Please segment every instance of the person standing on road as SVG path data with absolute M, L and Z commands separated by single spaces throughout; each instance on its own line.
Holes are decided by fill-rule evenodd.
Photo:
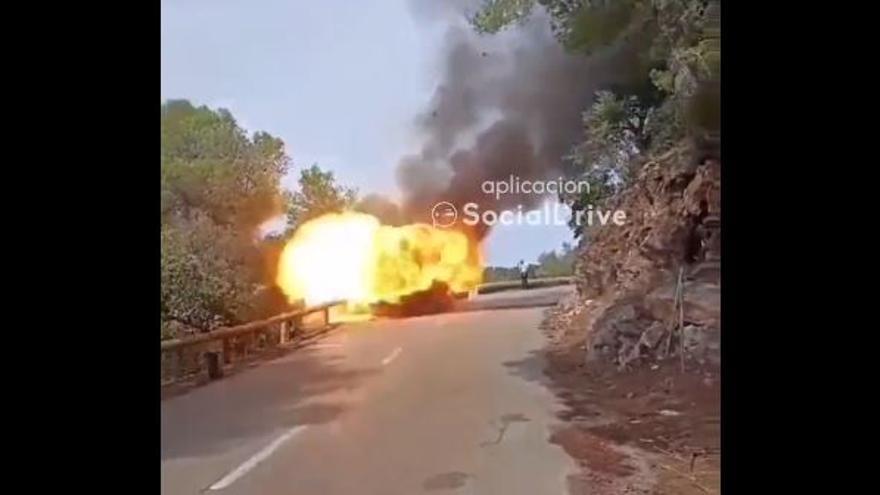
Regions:
M 524 264 L 524 260 L 520 260 L 518 264 L 521 280 L 522 285 L 522 289 L 528 289 L 528 265 Z

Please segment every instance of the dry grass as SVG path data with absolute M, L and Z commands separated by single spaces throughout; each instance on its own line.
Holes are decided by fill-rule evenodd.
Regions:
M 656 451 L 662 456 L 658 465 L 661 469 L 656 490 L 657 494 L 674 494 L 679 495 L 702 494 L 715 495 L 720 494 L 720 455 L 716 453 L 703 453 L 695 457 L 691 455 L 687 457 L 657 448 Z

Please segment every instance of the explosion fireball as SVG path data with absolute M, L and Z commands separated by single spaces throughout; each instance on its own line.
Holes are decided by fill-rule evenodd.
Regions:
M 323 215 L 300 226 L 284 248 L 279 261 L 277 283 L 291 301 L 304 301 L 308 306 L 333 301 L 346 301 L 350 309 L 376 303 L 398 303 L 404 296 L 429 289 L 436 282 L 444 282 L 452 292 L 468 292 L 482 281 L 482 257 L 477 244 L 464 233 L 456 230 L 443 230 L 419 223 L 398 227 L 382 225 L 376 217 L 365 213 L 346 212 Z

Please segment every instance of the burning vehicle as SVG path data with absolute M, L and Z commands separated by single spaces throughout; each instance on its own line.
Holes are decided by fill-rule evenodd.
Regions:
M 334 301 L 346 301 L 345 314 L 334 314 L 339 320 L 348 315 L 410 316 L 449 310 L 456 298 L 471 291 L 482 282 L 483 260 L 478 241 L 466 232 L 452 229 L 439 229 L 425 223 L 416 223 L 399 226 L 384 225 L 374 216 L 359 211 L 326 214 L 301 225 L 285 246 L 279 260 L 277 283 L 291 301 L 302 301 L 309 306 Z

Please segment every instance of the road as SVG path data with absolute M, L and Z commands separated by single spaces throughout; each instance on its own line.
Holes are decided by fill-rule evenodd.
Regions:
M 486 307 L 543 304 L 572 289 L 567 286 L 480 296 L 471 301 L 466 311 L 421 317 L 343 325 L 315 343 L 257 367 L 161 402 L 161 493 L 168 495 L 209 493 L 243 495 L 423 494 L 566 494 L 566 476 L 576 471 L 575 463 L 559 447 L 548 442 L 559 405 L 553 394 L 542 385 L 542 335 L 538 329 L 543 307 L 479 310 L 482 303 Z

